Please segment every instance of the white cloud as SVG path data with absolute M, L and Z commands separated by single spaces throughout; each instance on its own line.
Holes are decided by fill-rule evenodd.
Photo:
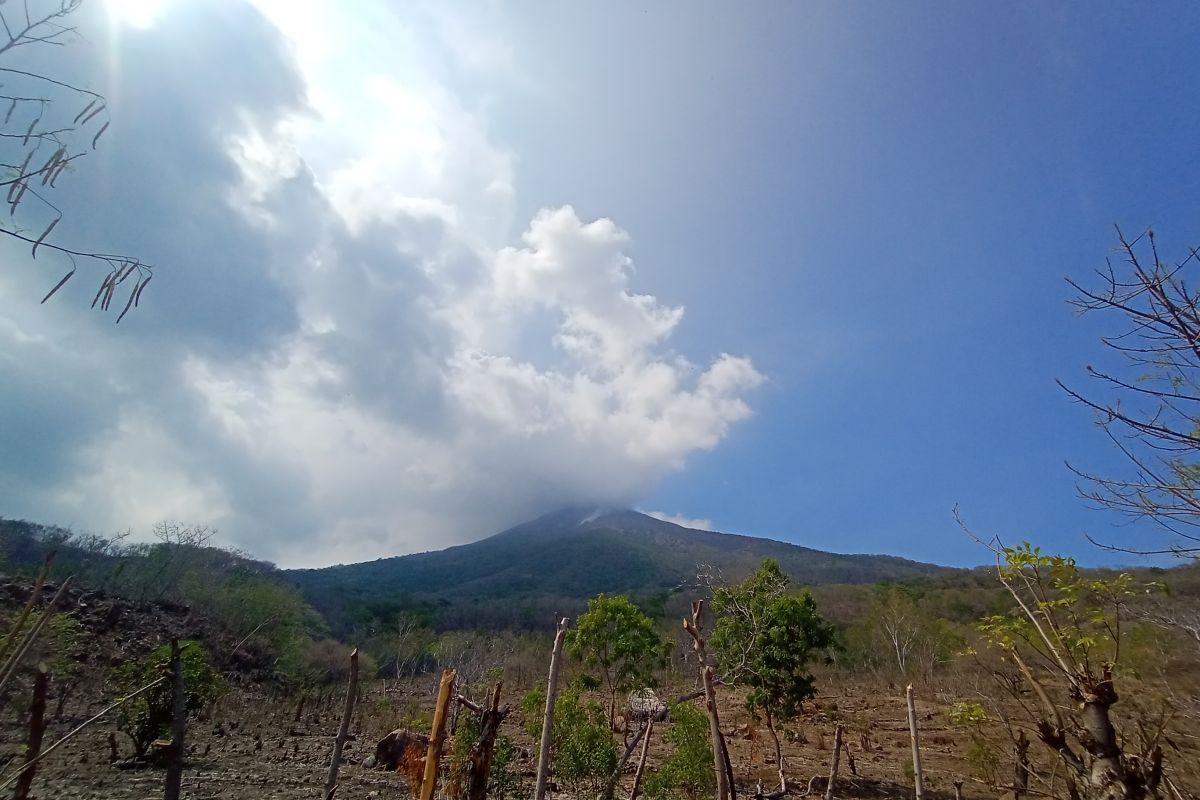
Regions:
M 7 513 L 144 531 L 159 518 L 215 524 L 230 542 L 288 565 L 313 565 L 435 548 L 477 537 L 569 503 L 633 504 L 699 450 L 713 449 L 751 410 L 744 397 L 763 380 L 749 359 L 723 354 L 698 366 L 670 347 L 685 311 L 636 290 L 631 236 L 610 219 L 582 220 L 571 206 L 540 210 L 513 245 L 514 154 L 490 140 L 486 115 L 463 100 L 429 63 L 408 51 L 393 69 L 376 49 L 426 39 L 375 6 L 369 36 L 355 21 L 334 20 L 322 4 L 287 5 L 271 18 L 285 27 L 298 62 L 271 61 L 276 76 L 254 90 L 280 97 L 269 112 L 192 116 L 185 96 L 152 112 L 183 130 L 208 133 L 161 139 L 141 165 L 141 201 L 164 215 L 167 232 L 191 218 L 224 235 L 203 240 L 205 258 L 251 288 L 239 293 L 210 288 L 209 316 L 182 304 L 118 331 L 88 323 L 92 345 L 106 351 L 106 371 L 75 357 L 52 317 L 30 314 L 4 321 L 0 345 L 18 354 L 36 343 L 48 368 L 92 379 L 98 389 L 72 397 L 77 412 L 99 423 L 86 437 L 60 438 L 52 476 Z M 168 149 L 178 137 L 188 141 L 212 175 L 203 184 L 158 168 L 156 158 L 181 171 L 189 162 Z M 248 93 L 265 64 L 237 62 L 258 49 L 246 44 L 205 56 L 240 71 Z M 302 105 L 282 72 L 300 70 L 317 113 Z M 98 222 L 130 231 L 119 203 L 109 203 Z M 146 98 L 170 97 L 153 71 L 142 71 Z M 438 37 L 485 35 L 441 20 Z M 208 6 L 198 4 L 188 29 L 207 24 Z M 486 55 L 501 64 L 512 55 L 500 45 Z M 181 279 L 166 269 L 155 283 Z
M 669 514 L 659 511 L 645 511 L 646 514 L 657 519 L 691 529 L 710 531 L 714 530 L 712 519 L 702 518 L 692 518 L 679 514 Z

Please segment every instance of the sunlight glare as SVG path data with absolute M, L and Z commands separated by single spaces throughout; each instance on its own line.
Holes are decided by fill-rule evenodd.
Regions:
M 109 15 L 115 20 L 121 23 L 140 30 L 151 28 L 163 14 L 170 0 L 106 0 Z

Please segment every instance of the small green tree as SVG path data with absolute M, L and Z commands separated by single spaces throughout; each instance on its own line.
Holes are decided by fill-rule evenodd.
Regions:
M 808 666 L 813 657 L 835 644 L 835 630 L 818 613 L 815 601 L 809 592 L 798 595 L 788 593 L 789 579 L 774 560 L 767 558 L 756 572 L 738 586 L 714 588 L 713 605 L 717 620 L 710 643 L 728 682 L 749 687 L 745 706 L 754 716 L 762 715 L 773 738 L 779 772 L 781 791 L 786 791 L 786 781 L 776 722 L 792 720 L 799 715 L 802 702 L 814 696 L 813 678 Z
M 1131 598 L 1159 588 L 1154 584 L 1137 586 L 1128 572 L 1109 579 L 1082 575 L 1073 559 L 1046 554 L 1026 543 L 1018 547 L 997 549 L 998 577 L 1015 604 L 1011 612 L 987 617 L 978 626 L 990 644 L 1000 649 L 1017 671 L 1001 683 L 1024 703 L 1023 694 L 1031 691 L 1038 704 L 1026 707 L 1038 737 L 1065 769 L 1031 774 L 1041 794 L 1087 800 L 1139 800 L 1156 795 L 1162 772 L 1161 730 L 1137 721 L 1138 738 L 1128 731 L 1121 737 L 1111 710 L 1119 698 L 1115 682 L 1121 651 L 1122 628 Z
M 606 724 L 603 707 L 597 703 L 583 700 L 580 687 L 573 685 L 563 690 L 556 699 L 552 738 L 553 762 L 556 774 L 582 794 L 598 796 L 612 778 L 618 763 L 618 755 L 609 728 Z M 545 693 L 540 689 L 533 689 L 524 695 L 520 703 L 524 730 L 533 741 L 541 739 Z
M 567 632 L 566 645 L 569 654 L 591 668 L 598 668 L 602 682 L 609 696 L 608 721 L 611 729 L 614 724 L 617 693 L 655 685 L 655 670 L 665 667 L 671 647 L 655 626 L 652 620 L 626 597 L 600 594 L 590 600 L 587 611 L 578 618 L 575 628 Z
M 618 753 L 608 725 L 606 725 L 603 707 L 597 703 L 583 700 L 577 690 L 567 690 L 556 699 L 552 745 L 554 750 L 554 766 L 556 774 L 579 795 L 596 797 L 605 788 L 618 765 Z
M 173 703 L 171 682 L 166 680 L 122 706 L 119 726 L 134 742 L 136 758 L 144 757 L 155 740 L 169 735 L 172 718 Z M 221 695 L 225 689 L 225 683 L 220 674 L 213 669 L 202 646 L 196 641 L 180 642 L 185 691 L 185 706 L 188 713 L 193 713 Z M 163 645 L 154 650 L 142 662 L 129 662 L 118 667 L 112 672 L 111 683 L 118 694 L 127 694 L 165 675 L 171 658 L 170 645 Z
M 703 797 L 711 797 L 715 789 L 715 780 L 708 719 L 706 714 L 690 703 L 679 703 L 671 707 L 670 719 L 671 723 L 663 738 L 670 748 L 670 752 L 657 771 L 648 775 L 645 781 L 645 794 L 651 800 L 698 800 Z

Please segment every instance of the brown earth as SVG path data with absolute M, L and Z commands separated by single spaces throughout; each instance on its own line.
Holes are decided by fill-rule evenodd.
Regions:
M 234 642 L 180 605 L 133 602 L 75 589 L 64 604 L 94 637 L 74 656 L 84 668 L 45 737 L 47 745 L 105 706 L 104 678 L 115 664 L 143 655 L 171 636 L 201 639 L 212 654 L 221 652 L 233 689 L 189 725 L 183 795 L 198 800 L 250 800 L 320 798 L 332 744 L 342 711 L 342 687 L 330 687 L 307 699 L 297 723 L 298 697 L 269 691 L 258 682 L 270 666 L 260 653 L 233 653 Z M 813 796 L 823 795 L 835 727 L 844 723 L 846 744 L 836 796 L 843 798 L 912 798 L 910 744 L 902 685 L 830 672 L 817 676 L 820 693 L 800 720 L 784 729 L 783 752 L 793 797 L 802 796 L 812 780 Z M 56 751 L 42 762 L 33 785 L 34 798 L 141 800 L 162 797 L 163 771 L 152 767 L 127 768 L 110 758 L 113 741 L 121 759 L 132 750 L 110 715 Z M 377 740 L 394 728 L 429 720 L 437 678 L 427 676 L 398 686 L 372 680 L 364 685 L 344 754 L 338 798 L 411 798 L 410 786 L 402 776 L 364 765 Z M 966 798 L 997 797 L 980 778 L 980 759 L 965 728 L 950 724 L 946 712 L 954 702 L 979 700 L 978 676 L 950 675 L 917 687 L 927 796 L 938 800 L 953 797 L 954 782 L 962 779 Z M 759 781 L 768 792 L 775 788 L 777 770 L 769 734 L 743 711 L 738 692 L 721 689 L 721 710 L 740 796 L 750 796 Z M 1200 742 L 1193 727 L 1175 727 L 1166 753 L 1169 770 L 1185 797 L 1197 791 Z M 28 702 L 24 684 L 14 689 L 0 715 L 0 781 L 18 760 L 27 734 L 20 716 Z M 527 781 L 523 796 L 531 796 L 535 745 L 524 732 L 519 711 L 512 712 L 501 729 L 519 748 L 517 768 Z M 11 615 L 27 595 L 28 582 L 0 580 L 0 613 Z M 1012 780 L 1012 751 L 996 751 L 995 770 L 1001 781 Z M 667 754 L 657 725 L 647 769 L 654 770 Z M 634 758 L 616 796 L 628 797 Z M 63 687 L 52 682 L 50 706 L 54 710 Z M 506 690 L 506 701 L 516 705 L 517 693 Z

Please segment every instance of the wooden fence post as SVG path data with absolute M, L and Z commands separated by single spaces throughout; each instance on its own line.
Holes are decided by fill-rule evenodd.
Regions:
M 916 800 L 924 800 L 923 774 L 921 765 L 918 728 L 916 713 L 914 693 L 912 683 L 906 687 L 906 698 L 912 751 L 915 791 Z
M 171 655 L 169 671 L 171 676 L 173 701 L 172 712 L 172 740 L 169 748 L 164 790 L 164 800 L 179 800 L 184 762 L 184 746 L 186 730 L 186 700 L 183 665 L 180 645 L 176 638 L 171 638 Z
M 559 621 L 552 650 L 540 746 L 534 800 L 544 800 L 546 793 L 550 762 L 550 752 L 555 704 L 558 688 L 558 679 L 561 666 L 561 655 L 569 621 L 565 616 Z
M 30 728 L 24 760 L 23 770 L 19 776 L 14 794 L 14 800 L 26 800 L 36 771 L 35 766 L 41 747 L 46 725 L 45 721 L 46 699 L 49 676 L 45 665 L 39 664 L 35 678 L 30 713 Z
M 121 698 L 90 718 L 74 728 L 49 747 L 40 753 L 37 757 L 26 762 L 20 769 L 4 778 L 0 783 L 0 789 L 4 789 L 15 782 L 27 770 L 32 769 L 34 765 L 64 744 L 82 731 L 131 699 L 157 686 L 167 680 L 167 676 L 162 676 Z
M 52 550 L 46 556 L 35 580 L 33 589 L 21 613 L 6 635 L 0 641 L 0 662 L 6 658 L 10 649 L 16 642 L 17 636 L 24 630 L 24 626 L 30 614 L 40 599 L 45 580 L 49 574 L 56 552 Z
M 447 712 L 452 696 L 452 689 L 457 674 L 454 669 L 445 669 L 442 674 L 435 708 L 420 795 L 420 800 L 431 800 L 436 788 L 441 752 L 445 737 Z
M 1024 730 L 1020 730 L 1015 745 L 1016 755 L 1015 764 L 1014 787 L 1014 800 L 1020 800 L 1027 793 L 1029 773 L 1028 752 L 1030 742 Z
M 844 727 L 843 723 L 838 723 L 835 732 L 832 757 L 829 777 L 825 793 L 825 800 L 833 800 L 834 796 L 834 790 L 838 775 L 839 763 L 839 756 L 842 746 Z
M 0 693 L 14 674 L 23 659 L 42 632 L 72 580 L 73 576 L 68 576 L 60 585 L 57 592 L 45 607 L 34 626 L 27 632 L 16 649 L 9 656 L 0 674 Z
M 340 763 L 345 741 L 349 731 L 355 705 L 357 692 L 359 660 L 359 652 L 356 646 L 349 655 L 350 665 L 350 673 L 344 710 L 340 726 L 334 744 L 324 789 L 325 800 L 331 800 L 336 790 Z
M 644 771 L 653 727 L 654 719 L 653 714 L 647 718 L 646 726 L 646 730 L 638 763 L 635 772 L 629 800 L 636 800 L 640 787 L 641 781 Z

